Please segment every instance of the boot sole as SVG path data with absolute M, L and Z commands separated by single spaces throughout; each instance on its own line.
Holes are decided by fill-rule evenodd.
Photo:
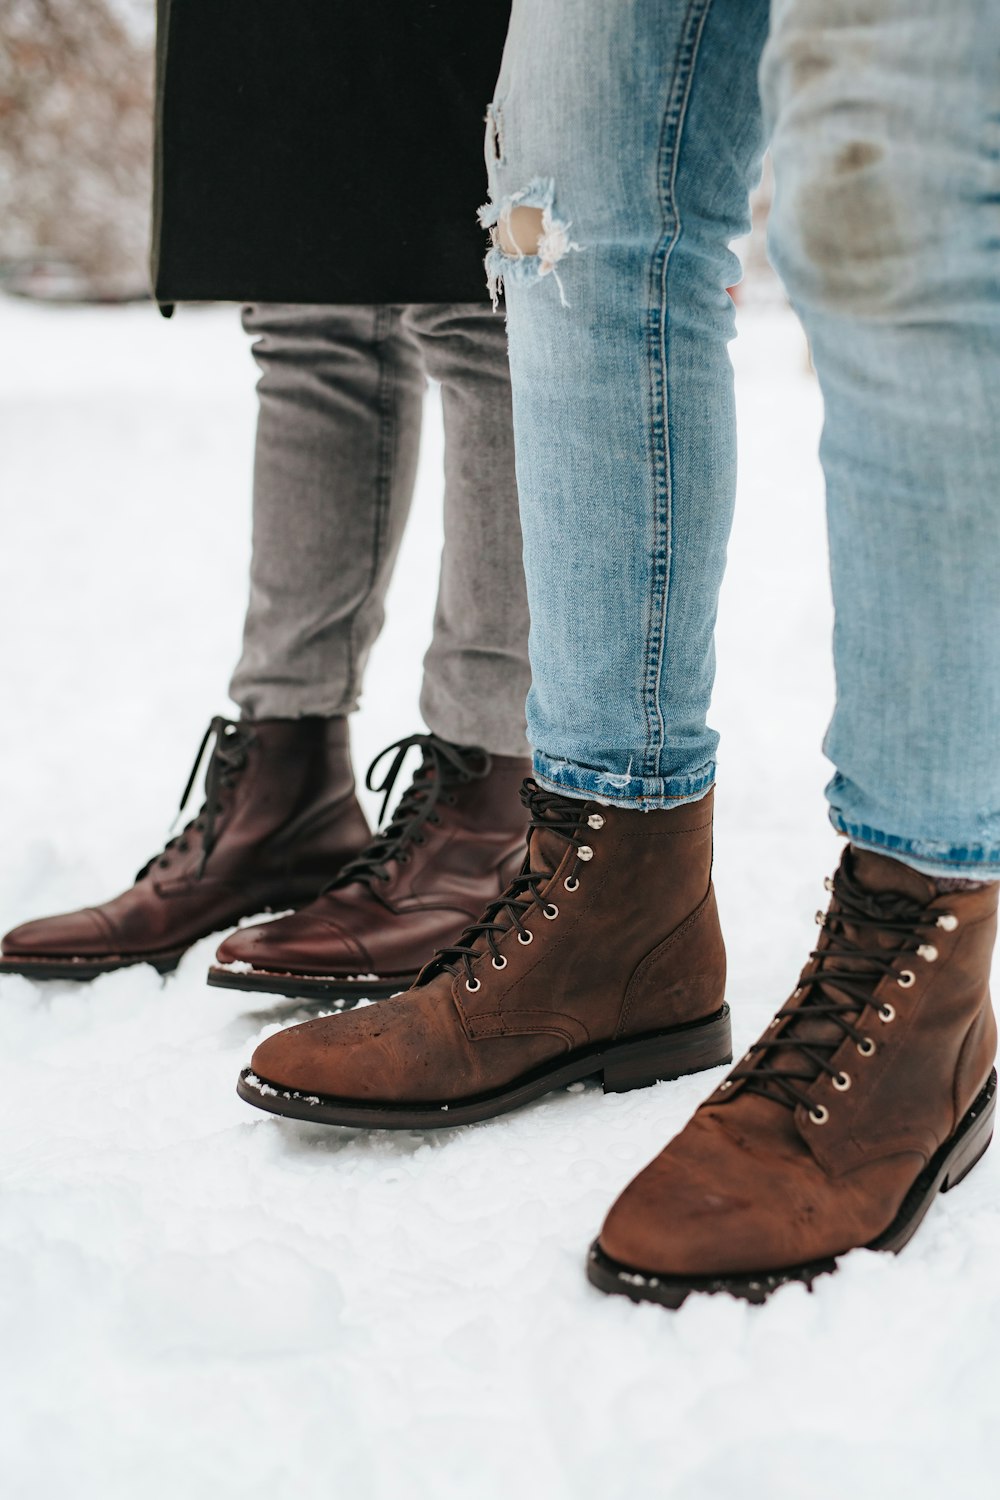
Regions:
M 410 988 L 417 976 L 417 971 L 387 980 L 362 981 L 333 976 L 313 976 L 294 973 L 251 969 L 239 972 L 219 965 L 209 967 L 206 981 L 209 986 L 252 992 L 263 992 L 290 998 L 328 998 L 351 1006 L 363 999 L 386 999 Z
M 607 1255 L 596 1240 L 590 1249 L 586 1271 L 590 1282 L 604 1293 L 624 1295 L 634 1302 L 651 1302 L 677 1310 L 692 1293 L 711 1294 L 725 1293 L 750 1303 L 761 1304 L 776 1290 L 787 1283 L 801 1283 L 810 1288 L 817 1278 L 837 1271 L 839 1258 L 831 1257 L 781 1269 L 719 1276 L 674 1278 L 628 1267 Z M 946 1192 L 958 1185 L 981 1159 L 991 1143 L 996 1108 L 997 1072 L 994 1068 L 986 1084 L 951 1138 L 945 1142 L 912 1184 L 897 1215 L 888 1228 L 861 1249 L 899 1253 L 916 1232 L 939 1192 Z
M 84 982 L 92 980 L 106 973 L 142 964 L 149 964 L 161 974 L 167 974 L 175 970 L 191 943 L 181 948 L 146 954 L 115 955 L 103 958 L 83 957 L 68 957 L 53 959 L 40 957 L 0 958 L 0 975 L 13 974 L 37 980 L 69 980 Z
M 625 1042 L 593 1046 L 531 1071 L 503 1089 L 439 1105 L 415 1103 L 372 1104 L 286 1088 L 255 1075 L 249 1067 L 242 1072 L 236 1090 L 242 1099 L 260 1109 L 289 1118 L 339 1126 L 388 1129 L 446 1128 L 491 1119 L 569 1084 L 600 1075 L 605 1092 L 624 1092 L 731 1062 L 732 1051 L 729 1005 L 705 1019 L 660 1031 Z

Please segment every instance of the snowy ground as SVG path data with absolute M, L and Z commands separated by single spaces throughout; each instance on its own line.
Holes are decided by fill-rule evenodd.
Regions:
M 614 1194 L 680 1126 L 717 1074 L 621 1096 L 563 1092 L 500 1122 L 428 1135 L 360 1134 L 272 1120 L 236 1100 L 234 1079 L 263 1029 L 296 1013 L 202 985 L 214 944 L 204 942 L 165 983 L 145 969 L 108 976 L 88 987 L 0 979 L 3 1145 L 0 1167 L 0 1485 L 8 1500 L 334 1500 L 487 1500 L 665 1496 L 703 1500 L 733 1489 L 752 1500 L 834 1500 L 983 1493 L 994 1466 L 995 1345 L 1000 1329 L 1000 1151 L 935 1208 L 915 1244 L 898 1260 L 861 1253 L 811 1295 L 789 1287 L 762 1310 L 720 1299 L 693 1300 L 677 1315 L 600 1296 L 583 1279 L 584 1252 Z M 253 369 L 232 311 L 188 311 L 167 325 L 149 309 L 53 311 L 0 302 L 0 472 L 5 538 L 0 564 L 2 682 L 0 926 L 118 891 L 163 838 L 205 721 L 220 708 L 239 637 L 247 553 Z M 830 702 L 829 605 L 816 448 L 819 408 L 799 332 L 787 313 L 746 312 L 738 345 L 743 453 L 740 506 L 722 615 L 716 722 L 725 735 L 719 798 L 718 888 L 730 949 L 736 1045 L 749 1041 L 785 994 L 813 937 L 812 914 L 838 850 L 820 800 L 826 769 L 817 749 Z M 415 728 L 418 674 L 438 545 L 439 417 L 432 402 L 416 511 L 354 738 L 359 766 L 385 742 Z

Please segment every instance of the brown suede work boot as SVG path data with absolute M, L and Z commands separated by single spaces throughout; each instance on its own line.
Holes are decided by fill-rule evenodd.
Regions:
M 622 1091 L 719 1064 L 731 1056 L 729 1013 L 724 1003 L 725 955 L 711 880 L 713 798 L 658 813 L 616 809 L 543 791 L 529 779 L 521 795 L 531 816 L 526 861 L 506 891 L 460 939 L 425 968 L 412 991 L 374 1006 L 289 1028 L 261 1043 L 238 1084 L 243 1099 L 271 1112 L 331 1124 L 401 1128 L 457 1125 L 492 1117 L 573 1081 L 601 1075 L 606 1091 Z
M 205 777 L 205 801 L 197 817 L 140 871 L 132 888 L 102 905 L 23 924 L 3 937 L 0 973 L 17 973 L 40 979 L 89 979 L 108 971 L 144 961 L 167 973 L 195 941 L 254 913 L 303 905 L 371 836 L 355 795 L 346 718 L 307 718 L 233 723 L 216 717 L 206 733 L 180 806 L 185 807 L 210 738 L 215 740 Z
M 822 935 L 794 993 L 761 1037 L 685 1128 L 631 1184 L 612 1208 L 589 1259 L 589 1279 L 601 1289 L 677 1308 L 691 1291 L 726 1292 L 757 1303 L 785 1281 L 806 1282 L 836 1267 L 836 1257 L 856 1247 L 899 1251 L 913 1235 L 937 1193 L 956 1185 L 987 1150 L 994 1115 L 996 1027 L 989 996 L 990 966 L 996 928 L 998 885 L 940 894 L 932 880 L 888 857 L 848 848 L 833 883 Z
M 221 944 L 208 984 L 296 997 L 321 995 L 342 1003 L 388 996 L 409 988 L 432 953 L 458 936 L 490 900 L 496 900 L 521 865 L 527 821 L 517 792 L 530 766 L 527 758 L 492 756 L 479 749 L 458 747 L 431 735 L 414 735 L 386 748 L 368 769 L 367 786 L 384 794 L 383 815 L 407 753 L 415 747 L 422 751 L 422 762 L 388 824 L 312 904 L 288 917 L 238 931 Z M 395 756 L 380 787 L 371 782 L 381 760 L 395 750 Z

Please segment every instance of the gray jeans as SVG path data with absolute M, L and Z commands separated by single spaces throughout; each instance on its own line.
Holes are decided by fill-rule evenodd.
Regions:
M 514 464 L 510 387 L 504 322 L 487 305 L 315 306 L 256 304 L 244 309 L 244 328 L 256 338 L 254 353 L 261 370 L 253 500 L 253 558 L 242 654 L 229 693 L 248 718 L 349 714 L 357 703 L 367 656 L 384 620 L 384 598 L 408 514 L 415 479 L 426 376 L 441 382 L 445 433 L 444 545 L 432 642 L 424 660 L 420 709 L 430 730 L 453 742 L 479 745 L 496 754 L 526 754 L 524 702 L 529 683 L 528 620 Z

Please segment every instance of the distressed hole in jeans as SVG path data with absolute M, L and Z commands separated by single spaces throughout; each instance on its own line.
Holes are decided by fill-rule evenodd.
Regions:
M 533 182 L 528 188 L 504 198 L 499 204 L 488 203 L 479 212 L 480 223 L 491 232 L 492 248 L 486 258 L 489 287 L 495 307 L 505 279 L 538 280 L 551 275 L 558 288 L 562 306 L 569 306 L 557 268 L 567 254 L 584 248 L 570 238 L 570 222 L 556 218 L 553 212 L 554 184 L 551 180 Z

